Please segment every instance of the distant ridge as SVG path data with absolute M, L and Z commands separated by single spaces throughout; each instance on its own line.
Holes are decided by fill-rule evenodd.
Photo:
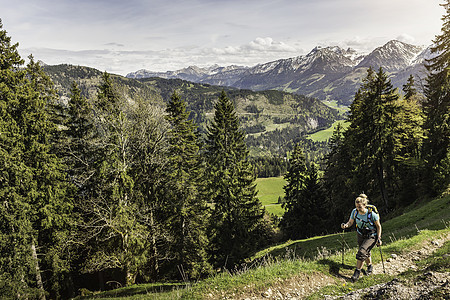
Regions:
M 177 71 L 157 72 L 142 70 L 127 74 L 128 78 L 138 78 L 159 77 L 169 79 L 177 78 L 194 82 L 259 91 L 272 89 L 301 94 L 324 100 L 337 100 L 339 104 L 347 105 L 351 103 L 355 93 L 359 87 L 362 79 L 366 74 L 367 68 L 371 67 L 377 69 L 381 67 L 388 72 L 395 87 L 401 88 L 411 73 L 419 81 L 426 77 L 424 62 L 430 55 L 429 47 L 412 45 L 396 40 L 392 40 L 368 54 L 359 53 L 352 48 L 344 49 L 338 46 L 330 47 L 315 47 L 308 54 L 291 58 L 278 60 L 250 67 L 236 66 L 220 67 L 216 65 L 206 68 L 191 66 Z

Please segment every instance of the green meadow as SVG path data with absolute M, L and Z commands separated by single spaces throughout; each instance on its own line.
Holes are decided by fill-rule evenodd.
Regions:
M 257 188 L 258 192 L 258 197 L 268 212 L 278 216 L 283 216 L 284 210 L 278 202 L 279 197 L 284 197 L 284 191 L 283 187 L 286 183 L 283 177 L 272 177 L 268 178 L 260 178 L 256 179 Z
M 335 122 L 334 122 L 331 127 L 328 128 L 317 132 L 313 134 L 308 135 L 307 137 L 312 140 L 317 142 L 318 141 L 322 142 L 323 141 L 327 141 L 332 135 L 338 123 L 339 124 L 345 128 L 349 125 L 349 123 L 344 121 L 345 120 L 340 120 Z

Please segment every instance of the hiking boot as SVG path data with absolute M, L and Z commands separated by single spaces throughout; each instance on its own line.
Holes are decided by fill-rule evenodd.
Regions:
M 360 275 L 361 270 L 355 269 L 354 273 L 351 278 L 352 282 L 356 282 L 358 279 Z
M 366 274 L 369 275 L 371 275 L 373 272 L 373 265 L 369 265 L 367 268 Z

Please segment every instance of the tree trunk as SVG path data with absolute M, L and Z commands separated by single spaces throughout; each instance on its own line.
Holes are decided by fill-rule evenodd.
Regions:
M 386 189 L 384 183 L 384 174 L 383 176 L 384 170 L 382 164 L 382 160 L 380 163 L 379 161 L 379 165 L 377 168 L 378 174 L 378 178 L 381 195 L 385 205 L 385 206 L 386 211 L 389 207 L 389 203 Z
M 104 277 L 103 271 L 99 271 L 98 274 L 98 278 L 99 288 L 101 291 L 105 290 Z
M 35 263 L 36 278 L 37 286 L 40 291 L 39 299 L 41 300 L 45 300 L 46 299 L 45 295 L 45 291 L 43 286 L 42 277 L 41 278 L 39 263 L 37 255 L 36 247 L 34 242 L 33 240 L 31 247 L 32 253 L 32 257 Z
M 153 213 L 153 208 L 151 208 L 150 213 L 150 223 L 152 239 L 152 246 L 154 261 L 155 261 L 154 266 L 155 275 L 157 275 L 159 272 L 158 257 L 158 250 L 156 244 L 156 232 L 154 229 L 156 225 L 155 224 Z
M 129 286 L 134 284 L 136 279 L 136 274 L 130 271 L 131 269 L 128 263 L 127 262 L 126 271 L 126 279 L 125 277 L 126 282 L 126 286 Z

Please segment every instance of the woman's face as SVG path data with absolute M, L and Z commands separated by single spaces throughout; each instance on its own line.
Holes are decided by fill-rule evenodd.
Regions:
M 363 211 L 365 207 L 365 205 L 363 203 L 359 202 L 355 202 L 356 209 L 359 211 Z

